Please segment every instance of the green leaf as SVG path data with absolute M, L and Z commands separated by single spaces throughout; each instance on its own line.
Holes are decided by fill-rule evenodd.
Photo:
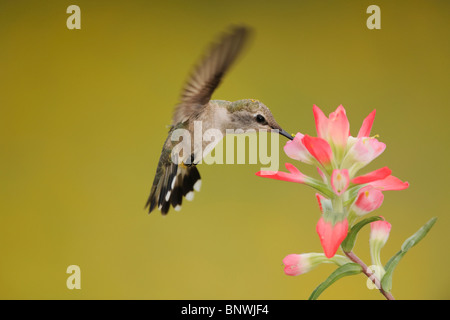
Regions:
M 355 243 L 358 232 L 367 224 L 376 221 L 383 220 L 383 218 L 382 217 L 374 216 L 375 217 L 370 217 L 365 219 L 354 225 L 348 233 L 346 238 L 344 240 L 341 245 L 342 249 L 344 252 L 348 252 L 352 251 L 353 248 Z
M 396 267 L 405 254 L 410 249 L 423 239 L 433 226 L 438 218 L 435 217 L 431 219 L 422 227 L 414 234 L 405 241 L 402 246 L 400 251 L 395 254 L 387 263 L 385 266 L 385 270 L 386 272 L 381 280 L 381 285 L 384 291 L 390 292 L 392 288 L 392 279 L 393 273 Z
M 391 291 L 392 287 L 392 278 L 393 272 L 401 259 L 404 255 L 406 253 L 401 250 L 395 254 L 388 262 L 385 266 L 385 273 L 380 283 L 384 291 L 389 292 Z
M 328 288 L 332 284 L 341 278 L 347 276 L 354 275 L 358 274 L 362 272 L 362 268 L 359 264 L 355 263 L 348 263 L 343 265 L 338 268 L 323 282 L 314 290 L 308 300 L 316 300 L 324 290 Z
M 438 218 L 434 217 L 431 219 L 413 235 L 404 242 L 401 248 L 403 252 L 406 252 L 415 245 L 423 239 L 433 226 Z

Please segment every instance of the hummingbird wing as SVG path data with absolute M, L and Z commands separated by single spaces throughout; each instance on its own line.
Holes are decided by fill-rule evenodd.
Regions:
M 243 49 L 250 32 L 248 28 L 240 26 L 232 27 L 231 32 L 222 36 L 217 43 L 212 45 L 208 53 L 194 69 L 182 92 L 180 104 L 176 108 L 173 117 L 172 125 L 186 121 L 189 117 L 203 109 L 210 100 L 213 93 L 220 83 L 221 79 Z
M 171 135 L 173 131 L 181 128 L 185 128 L 186 124 L 181 123 L 171 129 L 162 150 L 152 186 L 148 200 L 145 207 L 151 212 L 157 207 L 163 215 L 167 214 L 171 206 L 177 211 L 181 209 L 182 201 L 185 198 L 190 201 L 194 196 L 194 191 L 199 191 L 201 184 L 201 178 L 194 162 L 194 158 L 192 155 L 188 158 L 180 159 L 178 152 L 172 153 L 174 146 L 171 139 Z
M 188 166 L 182 163 L 178 164 L 166 158 L 166 154 L 162 154 L 158 165 L 157 170 L 148 200 L 146 204 L 150 214 L 157 206 L 163 215 L 167 214 L 171 206 L 174 207 L 177 211 L 181 209 L 182 201 L 185 198 L 190 201 L 194 198 L 194 190 L 199 192 L 201 184 L 201 177 L 195 165 L 190 165 Z

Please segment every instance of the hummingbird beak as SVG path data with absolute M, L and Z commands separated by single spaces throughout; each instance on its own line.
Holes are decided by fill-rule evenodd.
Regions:
M 279 129 L 279 134 L 286 137 L 287 138 L 291 140 L 293 140 L 294 139 L 291 134 L 290 134 L 284 130 L 283 129 Z

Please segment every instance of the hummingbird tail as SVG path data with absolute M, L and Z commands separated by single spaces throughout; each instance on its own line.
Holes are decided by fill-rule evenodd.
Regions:
M 163 215 L 167 214 L 171 205 L 177 211 L 181 210 L 181 206 L 183 197 L 190 201 L 194 199 L 194 190 L 199 192 L 201 184 L 201 178 L 197 167 L 194 165 L 187 166 L 183 164 L 177 164 L 171 163 L 164 164 L 159 162 L 157 171 L 149 197 L 146 205 L 149 209 L 150 214 L 157 206 Z

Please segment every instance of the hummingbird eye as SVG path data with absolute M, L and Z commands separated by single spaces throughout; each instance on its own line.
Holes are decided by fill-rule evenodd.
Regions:
M 263 116 L 259 114 L 257 116 L 256 114 L 256 118 L 255 116 L 257 122 L 262 124 L 265 123 L 266 123 L 266 121 L 264 117 L 265 116 Z

